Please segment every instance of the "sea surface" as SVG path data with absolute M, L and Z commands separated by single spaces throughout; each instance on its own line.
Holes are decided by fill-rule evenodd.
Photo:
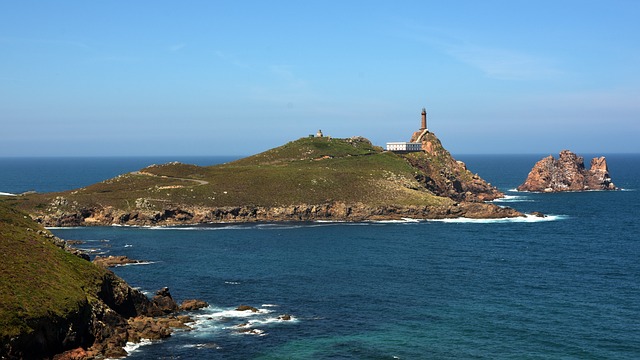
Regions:
M 549 216 L 516 220 L 471 220 L 338 223 L 231 224 L 166 228 L 105 227 L 52 229 L 55 234 L 66 239 L 85 240 L 83 247 L 97 254 L 123 255 L 146 261 L 143 265 L 117 267 L 113 271 L 151 296 L 158 289 L 167 286 L 177 301 L 197 297 L 210 303 L 210 307 L 191 313 L 195 320 L 192 331 L 178 331 L 168 340 L 128 346 L 132 359 L 640 359 L 640 224 L 637 207 L 640 203 L 640 155 L 607 155 L 612 180 L 622 191 L 549 194 L 518 193 L 512 189 L 524 181 L 533 164 L 545 155 L 458 155 L 472 170 L 508 194 L 499 204 L 526 212 L 539 211 Z M 84 186 L 155 163 L 178 161 L 206 165 L 233 160 L 225 157 L 193 158 L 0 158 L 0 192 L 59 191 Z M 257 313 L 235 311 L 241 303 L 259 308 Z M 288 313 L 292 320 L 278 319 Z

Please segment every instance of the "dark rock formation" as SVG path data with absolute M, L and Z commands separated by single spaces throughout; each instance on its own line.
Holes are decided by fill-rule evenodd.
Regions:
M 129 286 L 121 279 L 109 271 L 103 279 L 101 289 L 94 301 L 82 304 L 77 312 L 63 318 L 39 319 L 39 324 L 32 325 L 35 331 L 14 338 L 0 350 L 1 358 L 36 358 L 47 357 L 57 353 L 55 359 L 90 359 L 104 356 L 109 358 L 126 356 L 127 352 L 123 349 L 127 342 L 138 342 L 142 339 L 158 340 L 170 336 L 173 328 L 185 328 L 192 320 L 187 316 L 178 316 L 174 315 L 180 310 L 173 300 L 167 288 L 161 289 L 153 299 L 149 300 L 145 295 Z M 200 304 L 205 302 L 197 300 L 188 300 L 184 302 Z
M 236 311 L 246 311 L 257 312 L 260 311 L 256 308 L 251 306 L 245 305 L 241 305 L 236 308 Z
M 153 316 L 160 316 L 173 313 L 179 310 L 179 306 L 174 300 L 169 292 L 169 289 L 166 287 L 157 291 L 155 296 L 151 300 L 153 305 L 151 309 L 148 313 Z
M 518 186 L 518 191 L 547 192 L 578 191 L 597 190 L 615 190 L 617 189 L 611 181 L 605 157 L 594 158 L 591 162 L 591 167 L 588 171 L 584 165 L 584 159 L 568 150 L 562 150 L 557 160 L 551 155 L 537 162 L 522 185 Z
M 178 316 L 174 315 L 179 309 L 173 300 L 167 288 L 160 289 L 151 301 L 143 294 L 127 285 L 123 280 L 110 273 L 99 294 L 99 301 L 92 305 L 86 320 L 89 325 L 84 331 L 88 332 L 87 341 L 79 343 L 80 349 L 76 348 L 62 354 L 60 358 L 73 358 L 88 359 L 101 356 L 112 357 L 122 357 L 127 355 L 123 348 L 127 342 L 139 342 L 143 339 L 158 340 L 170 336 L 174 328 L 188 328 L 188 323 L 192 321 L 190 317 L 182 315 Z M 76 357 L 83 354 L 84 349 L 85 357 Z

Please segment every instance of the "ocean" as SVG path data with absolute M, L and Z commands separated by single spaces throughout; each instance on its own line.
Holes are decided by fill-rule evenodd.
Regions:
M 193 313 L 192 331 L 176 331 L 169 339 L 129 346 L 129 359 L 636 359 L 640 358 L 640 226 L 636 207 L 640 202 L 640 155 L 611 154 L 606 156 L 613 181 L 622 191 L 544 194 L 514 192 L 541 155 L 457 155 L 467 166 L 508 195 L 498 203 L 524 212 L 539 211 L 549 216 L 516 220 L 471 220 L 334 223 L 227 224 L 167 228 L 100 227 L 51 229 L 57 237 L 86 241 L 83 247 L 94 254 L 121 255 L 145 261 L 142 265 L 122 266 L 113 270 L 128 282 L 152 296 L 155 290 L 167 286 L 177 301 L 196 297 L 210 303 L 209 307 Z M 177 161 L 206 165 L 233 160 L 227 157 L 159 158 L 0 158 L 0 192 L 59 191 L 83 186 L 155 163 Z M 257 313 L 235 311 L 241 303 L 259 308 Z M 286 314 L 290 320 L 278 318 Z

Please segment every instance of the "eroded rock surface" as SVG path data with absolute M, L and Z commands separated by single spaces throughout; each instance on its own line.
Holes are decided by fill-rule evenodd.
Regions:
M 580 191 L 597 190 L 617 190 L 616 186 L 612 183 L 605 157 L 598 157 L 591 160 L 591 165 L 590 169 L 586 169 L 584 165 L 584 159 L 568 150 L 562 150 L 556 160 L 552 155 L 538 161 L 528 175 L 524 183 L 516 188 L 520 191 L 543 192 Z

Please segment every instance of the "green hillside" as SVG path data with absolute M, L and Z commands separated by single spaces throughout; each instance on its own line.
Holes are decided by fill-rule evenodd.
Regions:
M 386 151 L 361 137 L 341 139 L 308 137 L 296 140 L 279 147 L 229 163 L 206 167 L 177 163 L 154 165 L 82 188 L 58 193 L 30 194 L 3 199 L 28 212 L 35 218 L 51 226 L 127 224 L 136 225 L 192 223 L 216 221 L 264 221 L 330 219 L 338 220 L 397 217 L 403 214 L 426 217 L 460 216 L 459 208 L 446 210 L 458 202 L 481 202 L 503 196 L 500 192 L 469 171 L 463 163 L 456 161 L 433 134 L 429 133 L 423 143 L 425 151 L 402 155 Z M 493 216 L 502 216 L 500 211 Z
M 41 318 L 62 318 L 77 311 L 88 302 L 87 293 L 96 293 L 105 271 L 82 259 L 63 250 L 55 245 L 53 236 L 41 226 L 34 222 L 25 214 L 0 203 L 0 343 L 5 344 L 10 338 L 22 333 L 29 333 Z
M 151 166 L 134 173 L 126 174 L 77 190 L 52 194 L 36 194 L 10 199 L 31 212 L 44 213 L 55 211 L 63 211 L 92 206 L 110 206 L 125 210 L 137 209 L 158 210 L 170 205 L 218 207 L 250 205 L 255 206 L 278 206 L 294 204 L 320 204 L 333 201 L 356 202 L 374 205 L 431 205 L 440 204 L 448 201 L 430 193 L 415 180 L 416 170 L 402 157 L 373 146 L 368 140 L 360 138 L 350 139 L 303 138 L 274 149 L 227 164 L 205 167 L 175 163 Z

